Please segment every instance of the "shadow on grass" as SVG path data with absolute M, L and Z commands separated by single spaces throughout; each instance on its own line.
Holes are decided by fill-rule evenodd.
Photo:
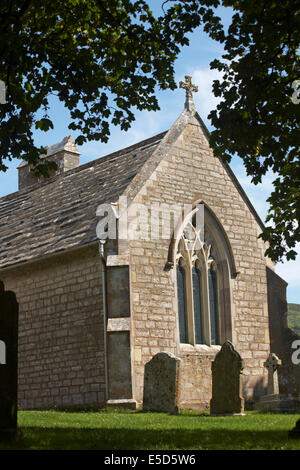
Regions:
M 300 440 L 288 440 L 287 431 L 247 431 L 222 429 L 212 430 L 182 430 L 178 429 L 158 430 L 152 430 L 104 428 L 99 429 L 83 428 L 65 428 L 21 427 L 25 438 L 17 444 L 0 444 L 0 449 L 38 449 L 69 450 L 73 449 L 88 450 L 126 450 L 169 449 L 173 450 L 180 449 L 184 450 L 211 449 L 300 449 Z

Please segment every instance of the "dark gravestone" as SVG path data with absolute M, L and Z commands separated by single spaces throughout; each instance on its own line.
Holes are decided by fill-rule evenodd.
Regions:
M 179 359 L 169 352 L 159 352 L 145 365 L 144 382 L 143 410 L 146 411 L 159 412 L 174 413 L 178 413 L 179 376 L 180 359 Z
M 210 413 L 214 415 L 222 414 L 238 415 L 242 415 L 244 411 L 244 400 L 242 396 L 242 380 L 243 360 L 230 341 L 226 341 L 212 363 L 212 398 L 210 404 Z
M 300 419 L 298 419 L 294 428 L 290 431 L 289 432 L 289 438 L 294 439 L 300 439 Z
M 3 282 L 0 280 L 0 440 L 8 438 L 15 438 L 19 435 L 17 431 L 17 399 L 18 359 L 18 305 L 15 294 L 9 291 L 5 291 Z

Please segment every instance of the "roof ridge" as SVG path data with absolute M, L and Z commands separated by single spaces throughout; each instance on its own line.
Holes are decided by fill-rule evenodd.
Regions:
M 111 158 L 114 157 L 118 157 L 126 154 L 136 149 L 144 149 L 154 144 L 163 138 L 163 136 L 169 131 L 165 131 L 161 133 L 132 145 L 111 153 L 103 156 L 91 161 L 79 166 L 79 167 L 69 170 L 63 174 L 68 174 L 79 171 L 82 169 L 87 168 L 93 165 Z
M 27 187 L 4 196 L 0 197 L 0 202 L 7 200 L 13 199 L 17 195 L 25 195 L 34 191 L 45 185 L 53 183 L 59 179 L 81 171 L 88 168 L 113 158 L 114 157 L 120 157 L 127 154 L 136 149 L 143 150 L 153 145 L 164 137 L 164 135 L 169 131 L 165 131 L 156 135 L 132 145 L 90 161 L 75 168 L 69 170 L 63 173 L 50 178 L 44 180 L 46 181 L 41 182 L 39 186 L 35 186 Z

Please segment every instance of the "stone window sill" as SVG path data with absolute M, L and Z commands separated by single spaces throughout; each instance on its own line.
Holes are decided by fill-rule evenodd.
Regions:
M 181 343 L 179 346 L 179 351 L 182 353 L 203 354 L 207 355 L 207 354 L 211 355 L 215 355 L 221 350 L 221 346 L 219 345 L 210 345 L 212 346 L 204 345 L 197 345 L 185 344 Z

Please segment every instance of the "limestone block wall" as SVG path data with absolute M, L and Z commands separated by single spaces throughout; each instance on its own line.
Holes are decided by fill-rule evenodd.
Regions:
M 19 305 L 19 394 L 18 399 L 21 409 L 40 409 L 52 407 L 64 407 L 89 404 L 97 404 L 105 402 L 105 391 L 103 313 L 100 259 L 96 247 L 73 252 L 66 255 L 56 255 L 46 260 L 1 272 L 0 277 L 5 283 L 6 289 L 15 291 Z
M 262 393 L 265 385 L 265 373 L 263 364 L 267 357 L 270 347 L 268 320 L 266 268 L 268 262 L 264 256 L 265 247 L 262 241 L 257 238 L 261 230 L 256 220 L 224 166 L 214 156 L 198 122 L 195 118 L 186 128 L 149 178 L 144 186 L 135 197 L 134 202 L 152 208 L 154 203 L 179 204 L 190 204 L 200 200 L 204 201 L 216 216 L 226 232 L 230 242 L 238 274 L 235 279 L 231 279 L 231 304 L 232 328 L 231 341 L 244 360 L 244 397 L 249 400 Z M 160 351 L 169 351 L 182 359 L 181 370 L 181 402 L 183 406 L 207 406 L 211 397 L 211 365 L 218 348 L 180 345 L 177 320 L 177 299 L 175 269 L 165 270 L 171 240 L 162 239 L 157 233 L 157 239 L 153 239 L 153 235 L 146 241 L 136 239 L 129 242 L 133 326 L 132 335 L 132 352 L 135 376 L 135 398 L 141 404 L 143 396 L 143 378 L 144 364 L 150 360 L 153 355 Z M 165 224 L 163 215 L 161 225 Z

